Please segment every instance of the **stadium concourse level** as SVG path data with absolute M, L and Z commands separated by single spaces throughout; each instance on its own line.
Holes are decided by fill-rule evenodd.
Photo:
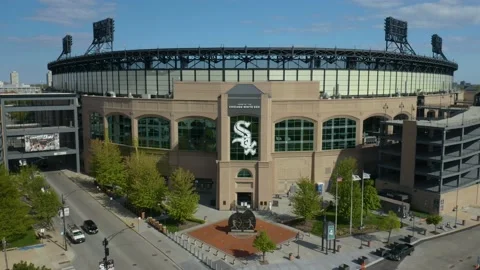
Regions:
M 237 82 L 241 83 L 275 81 L 319 81 L 319 93 L 327 97 L 373 97 L 399 95 L 415 95 L 421 93 L 437 93 L 450 90 L 453 82 L 453 74 L 458 68 L 457 63 L 445 59 L 384 51 L 329 48 L 251 48 L 247 47 L 237 48 L 217 48 L 153 49 L 113 51 L 64 59 L 49 63 L 48 67 L 53 73 L 53 89 L 57 91 L 73 92 L 96 95 L 107 95 L 155 98 L 171 98 L 174 94 L 174 82 Z

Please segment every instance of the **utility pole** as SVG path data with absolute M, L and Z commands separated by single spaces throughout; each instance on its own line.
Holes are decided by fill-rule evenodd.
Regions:
M 364 172 L 362 169 L 362 174 L 361 179 L 362 183 L 361 184 L 361 193 L 362 191 L 361 198 L 361 214 L 360 229 L 363 230 L 363 218 L 364 202 Z
M 105 269 L 108 269 L 108 262 L 109 250 L 108 246 L 109 242 L 107 238 L 104 238 L 103 242 L 102 243 L 104 247 L 104 255 L 103 262 Z
M 8 262 L 7 253 L 7 244 L 5 236 L 2 240 L 2 243 L 4 255 L 5 260 L 6 270 L 9 270 Z
M 61 197 L 62 203 L 62 211 L 63 229 L 64 247 L 65 251 L 68 251 L 68 248 L 66 234 L 66 225 L 65 208 L 65 203 L 64 194 L 62 194 L 62 199 Z

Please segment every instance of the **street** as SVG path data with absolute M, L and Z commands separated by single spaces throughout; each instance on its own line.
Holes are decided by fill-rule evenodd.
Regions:
M 99 233 L 95 235 L 86 235 L 86 242 L 79 244 L 73 244 L 68 246 L 75 251 L 75 257 L 73 264 L 76 270 L 87 270 L 98 269 L 98 265 L 104 256 L 104 251 L 102 242 L 105 237 L 109 238 L 110 259 L 115 259 L 115 270 L 125 270 L 140 269 L 144 270 L 171 269 L 180 269 L 171 260 L 129 228 L 110 212 L 103 207 L 88 194 L 69 179 L 62 174 L 55 172 L 45 172 L 47 182 L 60 195 L 65 193 L 66 199 L 66 204 L 70 209 L 70 215 L 67 219 L 67 224 L 73 224 L 82 225 L 84 220 L 91 219 L 96 223 L 99 228 Z M 55 217 L 55 222 L 58 228 L 61 223 L 60 217 Z
M 402 262 L 396 262 L 385 260 L 368 268 L 370 269 L 381 270 L 420 270 L 443 269 L 474 269 L 474 266 L 480 253 L 479 247 L 480 231 L 480 226 L 460 232 L 428 241 L 424 242 L 415 247 L 415 252 L 411 256 L 407 256 Z

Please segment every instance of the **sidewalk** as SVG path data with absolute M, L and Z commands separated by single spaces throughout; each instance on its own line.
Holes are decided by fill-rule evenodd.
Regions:
M 67 170 L 63 170 L 64 175 L 69 178 L 81 187 L 103 206 L 128 226 L 134 225 L 133 230 L 139 234 L 146 241 L 157 249 L 164 255 L 172 260 L 180 269 L 206 269 L 206 267 L 198 260 L 192 256 L 183 248 L 172 241 L 165 235 L 156 231 L 145 222 L 138 219 L 138 217 L 128 210 L 119 202 L 115 200 L 111 200 L 106 194 L 97 191 L 93 185 L 93 178 L 85 175 L 75 173 Z
M 41 244 L 28 248 L 24 248 L 8 251 L 7 253 L 8 263 L 11 270 L 13 264 L 18 263 L 22 260 L 40 267 L 45 266 L 54 270 L 75 270 L 71 265 L 71 262 L 74 258 L 74 253 L 70 250 L 64 252 L 63 245 L 63 237 L 56 231 L 50 231 L 45 234 L 50 236 L 50 239 L 44 239 Z M 5 261 L 3 258 L 0 262 L 0 269 L 6 269 Z
M 92 196 L 128 225 L 134 224 L 136 230 L 142 237 L 175 262 L 183 269 L 206 269 L 205 265 L 200 262 L 211 265 L 221 265 L 222 269 L 246 269 L 250 270 L 259 269 L 306 269 L 327 270 L 336 269 L 342 264 L 347 264 L 352 269 L 360 269 L 359 258 L 365 256 L 371 265 L 384 259 L 373 253 L 379 248 L 385 248 L 385 243 L 388 237 L 388 232 L 378 232 L 362 236 L 354 236 L 337 239 L 337 246 L 341 246 L 340 252 L 334 254 L 331 250 L 327 256 L 321 249 L 321 238 L 310 234 L 305 234 L 302 240 L 282 244 L 272 253 L 266 255 L 269 265 L 260 265 L 258 257 L 236 260 L 220 252 L 216 252 L 214 248 L 210 249 L 205 245 L 191 243 L 182 248 L 183 243 L 178 239 L 189 230 L 168 237 L 151 228 L 144 222 L 139 222 L 138 218 L 114 200 L 110 201 L 105 194 L 98 192 L 89 192 Z M 392 232 L 390 242 L 401 242 L 406 236 L 414 234 L 415 238 L 414 244 L 420 241 L 437 237 L 473 226 L 480 225 L 476 220 L 476 215 L 480 213 L 480 208 L 472 208 L 459 211 L 457 221 L 465 220 L 465 226 L 457 225 L 457 229 L 451 228 L 437 229 L 438 234 L 431 233 L 435 230 L 433 225 L 427 225 L 424 220 L 417 218 L 413 220 L 403 219 L 403 228 Z M 293 217 L 287 198 L 278 199 L 279 207 L 273 207 L 272 212 L 266 211 L 254 211 L 257 217 L 270 222 L 275 222 L 279 219 L 289 219 Z M 200 205 L 196 217 L 202 219 L 206 217 L 208 224 L 226 219 L 233 213 L 229 211 L 221 211 Z M 65 175 L 81 186 L 92 185 L 90 177 L 63 170 Z M 455 222 L 455 213 L 444 217 L 443 224 L 449 223 L 453 226 Z M 286 258 L 291 252 L 295 257 L 299 251 L 301 258 L 290 261 Z M 366 246 L 366 239 L 370 240 L 370 247 Z M 425 236 L 419 233 L 425 231 Z M 288 227 L 291 231 L 295 229 Z M 413 234 L 413 224 L 415 229 Z

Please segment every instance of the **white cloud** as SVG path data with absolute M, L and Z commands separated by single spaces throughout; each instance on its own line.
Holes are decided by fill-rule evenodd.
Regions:
M 28 18 L 33 20 L 53 23 L 65 25 L 73 25 L 78 23 L 87 22 L 104 19 L 105 17 L 113 15 L 116 8 L 116 3 L 105 0 L 37 0 L 42 4 L 42 8 L 38 9 L 35 15 Z
M 376 18 L 391 16 L 408 22 L 410 28 L 420 28 L 437 29 L 444 28 L 461 27 L 469 25 L 476 25 L 480 24 L 480 1 L 462 0 L 448 0 L 426 1 L 422 2 L 418 1 L 401 2 L 396 0 L 392 2 L 386 1 L 388 4 L 382 5 L 380 0 L 352 0 L 353 2 L 365 7 L 377 9 L 376 14 Z M 395 7 L 392 3 L 396 3 Z

